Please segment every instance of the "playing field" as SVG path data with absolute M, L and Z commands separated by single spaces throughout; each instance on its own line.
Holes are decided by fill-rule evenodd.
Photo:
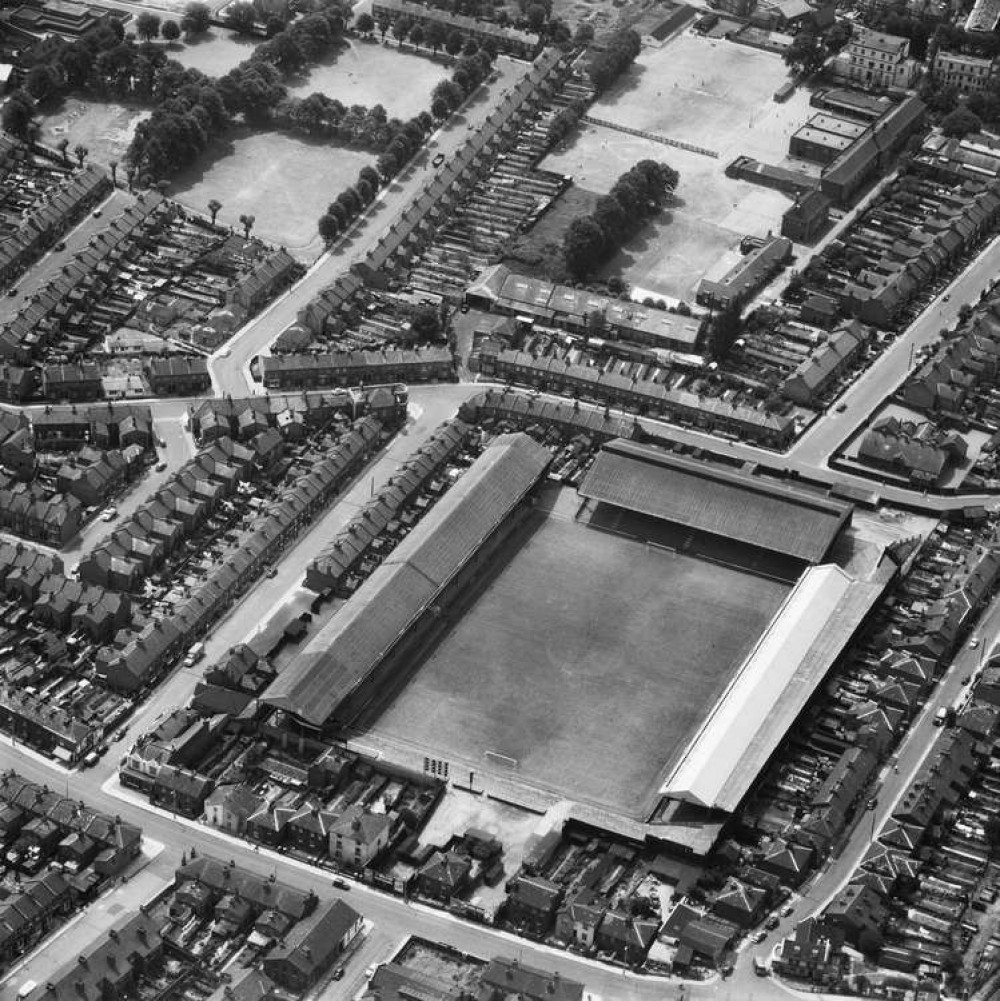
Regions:
M 512 779 L 635 816 L 643 812 L 666 766 L 694 729 L 787 594 L 789 587 L 707 562 L 661 550 L 560 517 L 540 515 L 521 546 L 378 720 L 372 735 L 385 734 L 451 763 L 452 775 L 461 768 L 499 772 Z
M 90 99 L 66 98 L 52 111 L 41 117 L 41 143 L 55 147 L 63 138 L 69 141 L 68 153 L 71 157 L 78 144 L 88 149 L 88 161 L 105 165 L 114 160 L 122 164 L 137 124 L 150 116 L 150 110 Z M 123 167 L 118 176 L 123 180 L 125 172 Z
M 319 92 L 338 100 L 346 106 L 362 105 L 368 108 L 381 103 L 389 116 L 407 119 L 430 108 L 432 90 L 438 82 L 448 77 L 448 70 L 443 63 L 393 46 L 384 46 L 375 40 L 362 41 L 351 39 L 345 48 L 288 84 L 289 94 L 300 98 Z
M 789 136 L 809 117 L 808 93 L 802 89 L 781 105 L 772 100 L 773 93 L 787 78 L 787 70 L 777 55 L 727 41 L 707 39 L 687 33 L 659 49 L 644 49 L 631 70 L 590 109 L 594 117 L 705 148 L 719 154 L 713 158 L 599 126 L 585 126 L 563 152 L 547 156 L 541 166 L 573 176 L 576 183 L 589 190 L 605 194 L 617 178 L 644 157 L 666 162 L 681 174 L 676 203 L 645 229 L 608 265 L 607 274 L 620 274 L 632 284 L 690 301 L 703 274 L 745 235 L 779 231 L 782 212 L 792 203 L 786 194 L 725 177 L 725 167 L 741 153 L 776 165 L 787 161 Z M 796 161 L 795 168 L 809 170 L 808 166 Z
M 284 247 L 299 260 L 310 263 L 323 248 L 317 229 L 318 218 L 339 193 L 355 181 L 360 167 L 374 162 L 374 156 L 324 143 L 312 143 L 280 133 L 243 134 L 233 139 L 231 151 L 204 168 L 196 168 L 178 175 L 170 191 L 172 197 L 204 213 L 210 199 L 216 199 L 224 205 L 217 218 L 220 223 L 237 227 L 240 214 L 255 215 L 254 233 L 272 244 Z
M 223 28 L 216 27 L 192 39 L 170 45 L 167 50 L 169 57 L 187 67 L 199 70 L 209 76 L 218 77 L 223 76 L 237 65 L 250 57 L 254 49 L 261 41 L 258 37 L 244 36 Z

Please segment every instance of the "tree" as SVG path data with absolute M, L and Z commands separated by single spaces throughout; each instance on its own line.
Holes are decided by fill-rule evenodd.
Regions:
M 89 149 L 85 146 L 81 144 L 74 147 L 74 154 L 78 161 L 79 166 L 82 168 L 84 162 L 89 153 Z
M 391 25 L 391 20 L 389 16 L 385 11 L 379 15 L 377 23 L 381 38 L 381 40 L 384 44 L 385 37 Z
M 426 341 L 438 339 L 441 334 L 441 325 L 438 311 L 434 306 L 425 304 L 417 307 L 411 317 L 411 329 L 415 338 L 419 340 Z
M 424 27 L 420 24 L 415 22 L 408 35 L 408 40 L 416 49 L 423 43 L 425 36 Z
M 709 352 L 712 359 L 717 362 L 725 360 L 731 351 L 742 330 L 742 322 L 738 306 L 731 305 L 724 308 L 717 313 L 712 321 L 709 331 Z
M 137 16 L 135 24 L 135 28 L 137 36 L 145 41 L 150 41 L 159 35 L 162 21 L 160 17 L 148 11 L 144 11 Z
M 603 257 L 606 244 L 605 234 L 598 223 L 588 215 L 573 219 L 564 236 L 563 251 L 567 267 L 577 277 L 583 278 L 598 266 Z
M 798 33 L 783 55 L 783 59 L 787 66 L 801 76 L 808 77 L 817 71 L 824 63 L 826 56 L 826 51 L 820 37 L 811 31 L 805 30 Z
M 252 34 L 255 29 L 256 17 L 252 4 L 244 0 L 240 0 L 230 6 L 226 15 L 226 24 L 241 34 Z
M 372 186 L 373 189 L 377 191 L 381 185 L 381 179 L 377 170 L 369 165 L 364 165 L 359 172 L 359 182 L 363 180 Z
M 318 224 L 319 235 L 328 243 L 335 239 L 341 229 L 337 219 L 331 214 L 327 213 L 320 217 Z
M 547 11 L 541 4 L 535 3 L 527 7 L 526 16 L 529 29 L 536 34 L 541 33 L 547 20 Z
M 21 139 L 27 139 L 30 135 L 35 109 L 34 101 L 28 93 L 21 89 L 14 89 L 3 108 L 1 121 L 4 130 Z
M 574 42 L 579 45 L 587 45 L 594 39 L 594 29 L 592 25 L 581 21 L 578 25 L 574 34 Z
M 58 72 L 51 66 L 43 62 L 32 67 L 25 78 L 25 88 L 32 98 L 41 103 L 59 91 L 61 81 Z
M 851 39 L 853 32 L 853 27 L 851 22 L 846 20 L 841 20 L 836 22 L 828 28 L 823 37 L 824 45 L 827 51 L 831 53 L 839 52 L 847 43 Z
M 964 106 L 960 106 L 945 117 L 940 125 L 944 136 L 962 138 L 971 133 L 976 133 L 981 130 L 982 122 L 974 113 Z
M 239 221 L 243 226 L 245 239 L 249 239 L 249 236 L 255 222 L 255 216 L 251 214 L 241 214 L 239 217 Z
M 168 20 L 163 23 L 161 31 L 163 37 L 166 41 L 171 43 L 177 41 L 180 37 L 181 33 L 181 29 L 178 23 L 173 20 Z
M 425 42 L 431 48 L 434 55 L 436 55 L 440 48 L 445 44 L 446 32 L 444 25 L 441 22 L 433 21 L 427 26 Z
M 463 35 L 457 30 L 452 30 L 447 36 L 445 42 L 445 49 L 448 54 L 452 56 L 457 56 L 462 49 L 463 41 Z
M 69 139 L 64 137 L 58 142 L 57 147 L 64 162 L 68 162 L 68 158 L 67 153 L 69 145 Z
M 391 151 L 387 151 L 380 155 L 377 161 L 377 169 L 382 178 L 387 181 L 393 177 L 399 168 L 400 161 L 397 155 Z
M 410 18 L 404 15 L 399 15 L 392 24 L 392 33 L 401 46 L 408 36 L 412 25 Z
M 187 4 L 179 26 L 187 36 L 192 36 L 204 33 L 209 29 L 211 22 L 211 11 L 207 4 L 197 2 Z
M 370 14 L 364 12 L 356 18 L 355 29 L 361 34 L 366 36 L 371 34 L 375 26 L 374 20 Z
M 215 199 L 211 199 L 207 204 L 207 207 L 210 213 L 212 226 L 215 226 L 217 214 L 223 206 L 221 202 Z
M 475 55 L 479 52 L 479 47 L 477 41 L 471 37 L 466 38 L 462 47 L 462 52 L 463 56 L 470 57 Z

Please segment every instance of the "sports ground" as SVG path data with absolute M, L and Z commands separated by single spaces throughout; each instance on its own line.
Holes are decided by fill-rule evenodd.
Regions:
M 323 246 L 317 230 L 318 219 L 341 191 L 354 182 L 361 167 L 376 162 L 373 155 L 323 143 L 313 143 L 282 133 L 245 133 L 232 139 L 230 152 L 204 167 L 196 167 L 178 175 L 169 193 L 182 203 L 204 213 L 209 200 L 216 199 L 224 205 L 217 218 L 220 223 L 238 228 L 240 214 L 255 215 L 254 233 L 269 243 L 284 247 L 299 260 L 311 263 Z
M 789 586 L 587 526 L 564 516 L 538 514 L 515 552 L 379 718 L 371 734 L 398 738 L 413 750 L 451 761 L 452 767 L 503 774 L 510 779 L 631 816 L 642 814 L 661 774 L 692 733 L 786 596 Z
M 541 166 L 573 177 L 575 184 L 601 195 L 607 192 L 619 176 L 644 157 L 668 163 L 681 174 L 675 203 L 644 229 L 608 264 L 607 275 L 618 274 L 634 285 L 691 302 L 699 279 L 745 235 L 779 231 L 782 212 L 792 203 L 784 194 L 724 176 L 726 166 L 741 153 L 778 165 L 787 160 L 789 136 L 809 117 L 808 93 L 800 90 L 784 103 L 773 102 L 773 92 L 789 77 L 780 56 L 728 41 L 703 38 L 687 32 L 660 48 L 643 49 L 631 70 L 590 108 L 591 116 L 715 151 L 719 156 L 710 157 L 599 126 L 585 125 L 561 152 L 546 157 Z

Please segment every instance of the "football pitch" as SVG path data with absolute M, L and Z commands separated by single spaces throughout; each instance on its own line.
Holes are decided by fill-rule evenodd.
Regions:
M 374 724 L 373 732 L 393 735 L 458 768 L 498 773 L 563 796 L 639 817 L 648 807 L 663 772 L 682 748 L 785 598 L 790 586 L 558 517 L 535 513 L 531 526 L 514 540 L 514 552 Z

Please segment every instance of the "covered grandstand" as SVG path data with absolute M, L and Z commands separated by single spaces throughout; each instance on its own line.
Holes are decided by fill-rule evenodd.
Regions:
M 579 488 L 582 496 L 703 533 L 795 559 L 805 564 L 818 564 L 824 560 L 851 517 L 852 505 L 752 476 L 737 469 L 696 460 L 620 438 L 605 445 Z
M 707 809 L 734 812 L 790 728 L 883 591 L 886 580 L 857 581 L 837 566 L 827 565 L 807 570 L 669 773 L 659 793 L 664 797 Z
M 265 691 L 264 702 L 289 713 L 306 729 L 319 730 L 348 722 L 371 700 L 381 682 L 388 680 L 407 652 L 419 644 L 438 617 L 441 609 L 473 576 L 518 519 L 513 517 L 542 477 L 552 458 L 549 451 L 521 433 L 498 436 L 468 470 Z

